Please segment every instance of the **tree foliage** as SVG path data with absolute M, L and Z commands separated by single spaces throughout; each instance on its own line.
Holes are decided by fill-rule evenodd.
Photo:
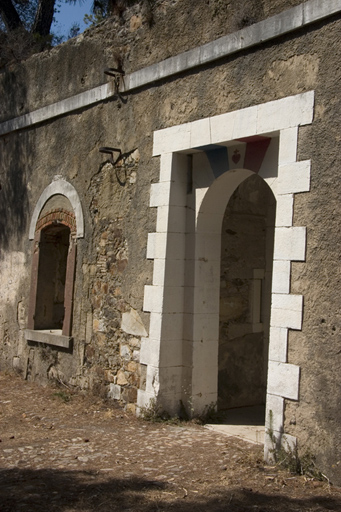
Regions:
M 56 9 L 60 6 L 60 2 L 75 3 L 83 0 L 0 0 L 0 68 L 9 63 L 22 60 L 32 54 L 43 50 L 54 44 L 62 42 L 63 38 L 58 38 L 51 33 L 51 27 Z M 126 8 L 131 5 L 139 3 L 151 8 L 155 0 L 93 0 L 92 12 L 84 18 L 85 23 L 91 26 L 95 25 L 112 15 L 122 16 Z M 70 31 L 68 37 L 75 37 L 79 32 L 79 26 L 75 23 Z

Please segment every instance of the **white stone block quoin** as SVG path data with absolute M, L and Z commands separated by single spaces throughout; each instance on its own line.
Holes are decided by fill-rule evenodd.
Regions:
M 269 346 L 269 360 L 286 363 L 287 361 L 287 349 L 288 329 L 286 328 L 270 327 Z
M 160 388 L 159 372 L 159 368 L 149 364 L 147 368 L 146 388 L 146 392 L 155 397 L 156 396 L 158 395 Z
M 155 399 L 155 392 L 149 393 L 144 390 L 140 390 L 140 388 L 137 393 L 137 405 L 138 409 L 137 410 L 137 416 L 140 416 L 141 412 L 141 409 L 149 407 L 150 403 L 150 401 Z
M 158 258 L 163 259 L 166 257 L 167 239 L 167 233 L 148 233 L 147 247 L 147 251 L 146 255 L 147 259 L 154 259 Z
M 155 367 L 159 365 L 160 353 L 160 341 L 150 338 L 142 338 L 141 342 L 140 355 L 140 363 L 155 366 Z
M 306 227 L 292 227 L 284 228 L 279 227 L 275 229 L 274 253 L 273 260 L 280 260 L 303 261 L 305 260 L 306 246 Z
M 165 233 L 168 231 L 169 219 L 169 206 L 159 206 L 157 210 L 157 216 L 156 231 L 160 233 Z
M 310 159 L 306 161 L 302 161 L 289 164 L 279 165 L 279 172 L 277 184 L 277 194 L 290 194 L 304 192 L 308 192 L 310 189 L 310 176 L 311 164 Z
M 184 150 L 190 148 L 191 128 L 190 123 L 186 123 L 186 124 L 174 126 L 174 127 L 167 128 L 154 132 L 153 156 L 157 156 L 163 153 L 170 153 L 179 151 Z
M 289 328 L 299 330 L 302 328 L 303 300 L 303 295 L 272 294 L 272 301 L 270 325 L 272 327 L 278 327 Z
M 294 197 L 293 194 L 288 194 L 284 195 L 277 195 L 276 208 L 276 227 L 291 227 L 293 222 Z
M 291 265 L 290 261 L 284 260 L 274 260 L 273 263 L 272 291 L 273 293 L 284 294 L 288 294 L 290 291 L 290 273 Z
M 275 395 L 267 394 L 266 401 L 266 409 L 265 428 L 274 431 L 279 432 L 283 432 L 284 412 L 284 398 L 280 396 Z
M 146 285 L 144 288 L 144 298 L 143 311 L 150 312 L 161 313 L 163 309 L 164 287 L 160 286 Z
M 276 395 L 293 400 L 298 400 L 299 392 L 299 386 L 300 370 L 299 366 L 278 362 L 269 361 L 268 372 L 268 394 Z
M 159 183 L 154 183 L 151 185 L 150 200 L 150 207 L 166 206 L 169 205 L 171 182 L 163 182 Z
M 159 182 L 167 182 L 171 181 L 172 173 L 173 157 L 174 157 L 173 153 L 163 153 L 160 158 L 160 169 Z
M 283 165 L 291 163 L 296 162 L 297 152 L 298 131 L 298 127 L 296 126 L 291 128 L 285 129 L 280 131 L 279 146 L 279 152 L 278 161 L 279 165 Z

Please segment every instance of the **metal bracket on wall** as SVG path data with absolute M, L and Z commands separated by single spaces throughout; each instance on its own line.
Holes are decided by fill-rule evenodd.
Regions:
M 103 73 L 114 78 L 115 90 L 115 91 L 118 95 L 120 90 L 120 86 L 121 78 L 123 78 L 125 74 L 125 73 L 122 69 L 116 68 L 106 68 Z
M 99 150 L 99 152 L 107 154 L 111 155 L 110 156 L 110 162 L 113 166 L 117 163 L 120 158 L 122 154 L 122 153 L 121 149 L 117 148 L 107 147 L 100 147 Z M 118 153 L 118 156 L 115 161 L 113 155 L 115 153 Z

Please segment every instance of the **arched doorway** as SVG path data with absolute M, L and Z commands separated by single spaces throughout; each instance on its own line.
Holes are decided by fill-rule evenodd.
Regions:
M 223 218 L 221 240 L 220 285 L 219 337 L 218 360 L 218 396 L 217 407 L 221 415 L 233 408 L 250 407 L 249 412 L 257 416 L 257 421 L 264 425 L 267 377 L 271 296 L 272 265 L 273 257 L 275 214 L 276 201 L 271 190 L 261 177 L 253 174 L 238 186 L 229 200 Z

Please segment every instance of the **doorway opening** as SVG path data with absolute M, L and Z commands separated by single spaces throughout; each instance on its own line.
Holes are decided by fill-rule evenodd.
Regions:
M 223 423 L 241 426 L 260 426 L 264 432 L 270 321 L 272 270 L 276 200 L 271 190 L 262 178 L 254 174 L 241 183 L 233 193 L 227 205 L 223 218 L 221 238 L 220 291 L 218 366 L 218 411 Z

